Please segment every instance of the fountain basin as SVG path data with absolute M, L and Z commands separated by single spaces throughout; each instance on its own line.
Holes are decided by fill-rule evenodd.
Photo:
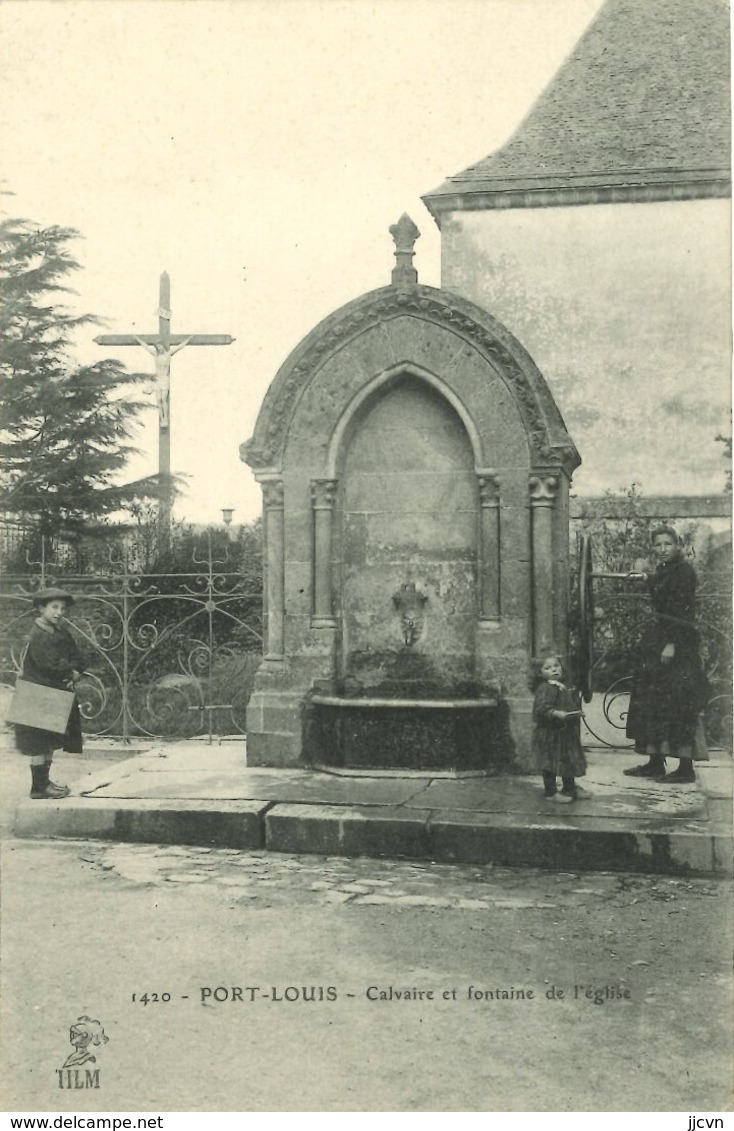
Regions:
M 322 695 L 312 695 L 307 705 L 305 731 L 305 750 L 309 762 L 338 767 L 423 770 L 480 770 L 500 768 L 507 758 L 506 744 L 502 740 L 500 702 L 494 698 L 409 699 L 405 698 Z

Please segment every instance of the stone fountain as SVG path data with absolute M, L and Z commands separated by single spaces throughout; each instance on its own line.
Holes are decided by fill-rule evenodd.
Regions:
M 530 658 L 550 647 L 566 654 L 569 580 L 568 499 L 570 476 L 580 460 L 544 379 L 519 341 L 489 313 L 452 293 L 419 284 L 412 262 L 418 230 L 406 215 L 392 229 L 396 261 L 390 286 L 367 293 L 326 318 L 292 352 L 268 389 L 253 435 L 240 451 L 263 488 L 264 508 L 266 648 L 247 713 L 248 764 L 282 766 L 310 764 L 359 769 L 499 772 L 529 765 Z

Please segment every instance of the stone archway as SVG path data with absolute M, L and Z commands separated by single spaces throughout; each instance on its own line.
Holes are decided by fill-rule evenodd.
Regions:
M 546 384 L 525 349 L 492 316 L 453 294 L 417 284 L 396 268 L 391 286 L 366 294 L 327 318 L 295 349 L 274 379 L 242 456 L 263 486 L 266 537 L 267 649 L 248 713 L 248 758 L 252 764 L 294 764 L 303 752 L 302 708 L 312 693 L 337 689 L 351 678 L 365 693 L 395 673 L 414 670 L 448 694 L 464 686 L 502 689 L 519 735 L 529 726 L 528 660 L 534 650 L 551 645 L 564 651 L 567 633 L 568 547 L 568 485 L 579 458 Z M 413 638 L 406 644 L 396 595 L 404 584 L 414 605 Z

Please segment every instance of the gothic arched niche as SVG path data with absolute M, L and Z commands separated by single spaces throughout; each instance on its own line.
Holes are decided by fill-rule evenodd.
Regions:
M 464 423 L 445 397 L 420 377 L 405 372 L 378 387 L 354 412 L 343 435 L 336 467 L 339 485 L 335 530 L 335 586 L 341 617 L 343 675 L 357 691 L 422 696 L 466 692 L 473 680 L 475 628 L 478 614 L 477 539 L 478 492 L 474 452 Z

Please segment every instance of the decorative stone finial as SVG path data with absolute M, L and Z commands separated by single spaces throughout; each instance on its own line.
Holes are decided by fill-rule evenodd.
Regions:
M 417 272 L 412 265 L 415 241 L 420 237 L 420 231 L 410 217 L 405 212 L 396 224 L 390 226 L 389 231 L 395 243 L 395 251 L 396 265 L 392 272 L 392 284 L 400 289 L 417 285 L 418 280 Z

